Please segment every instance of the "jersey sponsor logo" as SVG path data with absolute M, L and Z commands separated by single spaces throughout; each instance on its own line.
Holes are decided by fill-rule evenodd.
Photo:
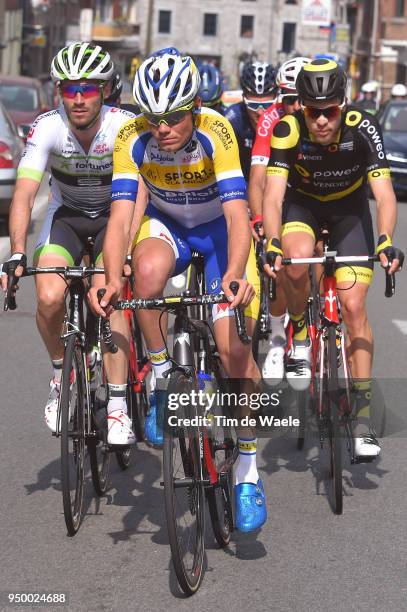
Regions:
M 383 149 L 383 145 L 382 141 L 381 136 L 376 127 L 370 120 L 365 118 L 360 124 L 358 127 L 359 130 L 363 130 L 370 136 L 370 140 L 375 147 L 377 154 L 379 159 L 384 159 L 385 155 Z
M 114 198 L 133 199 L 134 195 L 130 192 L 112 191 L 112 198 Z
M 172 183 L 179 184 L 180 180 L 188 182 L 200 182 L 205 181 L 210 178 L 214 173 L 212 169 L 208 172 L 205 168 L 200 171 L 189 171 L 181 172 L 183 171 L 173 172 L 166 172 L 164 176 L 167 183 Z
M 271 131 L 277 121 L 285 114 L 283 108 L 277 109 L 279 108 L 275 108 L 270 111 L 268 111 L 263 115 L 259 122 L 257 129 L 257 134 L 262 137 L 271 136 Z
M 160 163 L 165 162 L 174 162 L 174 156 L 169 154 L 166 155 L 166 154 L 158 152 L 159 153 L 154 153 L 152 150 L 150 153 L 150 159 L 151 161 L 155 161 Z
M 376 169 L 369 172 L 368 173 L 368 178 L 370 179 L 387 178 L 391 178 L 391 174 L 390 169 L 386 168 L 382 168 L 384 169 Z
M 328 152 L 333 153 L 337 152 L 338 150 L 338 144 L 334 143 L 328 146 Z
M 100 155 L 110 151 L 109 146 L 105 143 L 100 143 L 95 146 L 94 151 L 95 155 L 100 154 Z
M 220 195 L 221 200 L 229 199 L 232 198 L 243 199 L 245 198 L 245 194 L 243 190 L 232 190 L 234 191 L 224 192 Z
M 251 157 L 251 164 L 254 165 L 267 165 L 269 159 L 268 157 L 260 156 L 256 156 L 256 155 Z
M 317 171 L 313 173 L 313 178 L 331 178 L 329 177 L 337 178 L 345 176 L 348 176 L 353 173 L 358 171 L 361 165 L 357 164 L 351 168 L 332 170 Z
M 308 177 L 310 176 L 310 172 L 302 166 L 299 164 L 295 164 L 295 168 L 299 174 L 304 177 Z
M 320 181 L 313 181 L 313 185 L 316 187 L 323 188 L 330 188 L 328 189 L 337 188 L 341 188 L 349 186 L 349 181 L 328 182 Z
M 221 285 L 221 280 L 220 278 L 216 278 L 211 281 L 210 286 L 211 290 L 214 291 L 220 287 Z
M 317 155 L 299 154 L 300 155 L 296 158 L 300 160 L 303 159 L 305 162 L 306 160 L 313 161 L 320 161 L 324 158 L 323 157 L 322 155 Z
M 187 155 L 183 156 L 181 159 L 181 163 L 186 164 L 187 164 L 193 161 L 197 161 L 200 159 L 200 155 L 199 152 L 192 152 Z
M 27 136 L 27 140 L 32 138 L 33 135 L 35 131 L 35 128 L 32 126 L 29 131 Z
M 125 124 L 120 130 L 117 136 L 117 140 L 118 139 L 124 143 L 125 142 L 131 137 L 136 134 L 137 134 L 138 129 L 142 128 L 142 123 L 132 122 L 131 123 Z
M 93 177 L 77 177 L 77 186 L 80 187 L 95 187 L 99 186 L 103 184 L 101 178 L 96 177 L 92 176 Z
M 159 237 L 162 237 L 172 245 L 173 245 L 173 242 L 170 237 L 165 234 L 166 233 L 161 232 L 159 235 Z
M 98 172 L 104 170 L 108 170 L 112 168 L 113 166 L 113 162 L 112 160 L 106 163 L 95 163 L 91 161 L 85 162 L 76 162 L 75 167 L 77 170 L 86 169 L 94 170 Z
M 220 120 L 216 120 L 208 127 L 217 135 L 221 141 L 225 150 L 229 150 L 233 144 L 233 140 L 229 131 L 225 124 Z
M 354 149 L 354 142 L 352 141 L 348 141 L 350 142 L 345 142 L 339 143 L 339 150 L 342 151 L 353 151 Z

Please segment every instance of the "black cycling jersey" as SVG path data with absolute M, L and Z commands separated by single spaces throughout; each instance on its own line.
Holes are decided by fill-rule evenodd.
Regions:
M 362 196 L 366 199 L 366 178 L 372 180 L 385 177 L 390 179 L 390 172 L 384 149 L 381 129 L 376 119 L 370 114 L 349 105 L 344 112 L 336 141 L 328 145 L 322 145 L 316 142 L 307 129 L 303 112 L 299 111 L 293 115 L 283 117 L 274 128 L 271 144 L 271 152 L 267 172 L 269 176 L 276 175 L 288 177 L 288 190 L 321 202 L 330 202 L 344 199 L 352 194 L 357 198 Z

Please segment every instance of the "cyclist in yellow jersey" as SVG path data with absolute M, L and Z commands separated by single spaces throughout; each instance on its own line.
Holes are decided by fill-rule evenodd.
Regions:
M 134 241 L 133 262 L 136 282 L 135 295 L 148 298 L 162 295 L 169 278 L 185 270 L 189 264 L 192 249 L 202 253 L 205 259 L 206 286 L 211 293 L 225 292 L 230 302 L 229 306 L 214 307 L 212 315 L 217 346 L 227 374 L 234 378 L 260 380 L 260 374 L 252 356 L 251 346 L 243 346 L 237 335 L 230 310 L 240 304 L 244 305 L 249 336 L 253 331 L 258 312 L 258 282 L 247 209 L 246 186 L 240 166 L 237 141 L 230 123 L 214 110 L 201 108 L 197 94 L 200 82 L 199 72 L 190 57 L 181 57 L 176 49 L 164 49 L 145 60 L 135 75 L 133 94 L 144 115 L 130 121 L 119 131 L 115 146 L 112 192 L 112 210 L 103 250 L 107 277 L 106 294 L 99 307 L 93 293 L 92 300 L 94 309 L 102 315 L 109 314 L 120 295 L 120 278 L 138 186 L 138 179 L 141 174 L 149 192 L 150 200 Z M 239 430 L 239 461 L 236 471 L 236 524 L 241 531 L 249 531 L 259 528 L 267 518 L 264 491 L 256 466 L 256 439 L 251 429 Z M 145 338 L 156 378 L 160 379 L 170 366 L 159 328 L 159 311 L 139 311 L 138 319 Z M 146 437 L 152 443 L 162 443 L 163 392 L 157 389 L 146 423 Z M 240 285 L 235 297 L 228 286 L 232 280 Z
M 274 269 L 266 268 L 271 275 L 281 269 L 281 254 L 290 257 L 311 257 L 323 222 L 327 224 L 331 235 L 330 246 L 341 255 L 368 255 L 374 252 L 374 238 L 366 186 L 368 180 L 377 204 L 378 245 L 376 250 L 384 268 L 391 261 L 389 273 L 394 273 L 402 263 L 404 257 L 400 250 L 393 247 L 391 238 L 396 224 L 397 206 L 384 149 L 379 125 L 374 117 L 347 104 L 345 95 L 346 87 L 346 74 L 333 60 L 319 59 L 305 65 L 298 75 L 296 86 L 303 108 L 293 115 L 284 117 L 276 126 L 273 133 L 264 203 L 264 224 Z M 347 328 L 352 375 L 358 392 L 356 400 L 355 453 L 359 458 L 372 458 L 379 454 L 380 448 L 369 420 L 370 381 L 373 353 L 373 338 L 367 315 L 365 303 L 372 276 L 372 263 L 355 267 L 338 266 L 336 274 L 343 318 Z M 293 350 L 287 366 L 287 378 L 293 387 L 303 390 L 309 385 L 311 373 L 311 350 L 305 322 L 305 305 L 310 290 L 307 266 L 292 266 L 285 269 L 285 287 L 289 312 L 294 331 Z

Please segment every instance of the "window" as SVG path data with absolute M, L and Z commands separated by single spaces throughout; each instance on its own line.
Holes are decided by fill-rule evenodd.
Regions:
M 396 0 L 395 12 L 395 16 L 398 17 L 404 17 L 405 11 L 405 0 Z
M 252 38 L 253 36 L 254 22 L 254 16 L 245 15 L 241 15 L 241 19 L 240 36 L 246 38 Z
M 282 48 L 282 52 L 289 53 L 295 49 L 295 45 L 296 23 L 283 23 L 283 33 Z
M 171 27 L 171 11 L 164 10 L 160 10 L 159 13 L 159 17 L 158 32 L 161 33 L 170 33 Z
M 217 34 L 217 14 L 209 13 L 205 13 L 204 16 L 203 34 L 207 36 L 216 36 Z
M 297 0 L 285 0 L 285 4 L 297 4 Z

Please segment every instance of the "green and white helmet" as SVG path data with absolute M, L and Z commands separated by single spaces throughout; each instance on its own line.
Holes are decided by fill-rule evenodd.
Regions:
M 84 42 L 77 42 L 69 45 L 60 50 L 57 55 L 53 58 L 51 65 L 51 78 L 55 81 L 92 79 L 104 81 L 110 80 L 114 71 L 114 66 L 109 54 L 99 46 Z

